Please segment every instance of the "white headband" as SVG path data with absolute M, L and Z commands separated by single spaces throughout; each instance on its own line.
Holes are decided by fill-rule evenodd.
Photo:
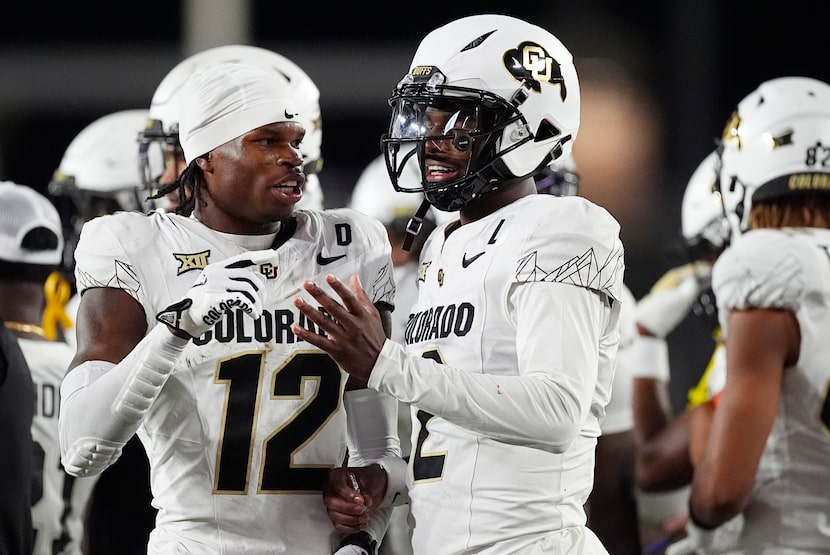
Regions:
M 223 63 L 208 67 L 193 74 L 185 87 L 179 122 L 180 141 L 187 163 L 221 145 L 263 125 L 279 122 L 299 122 L 299 113 L 291 97 L 288 83 L 275 73 L 270 73 L 255 67 L 240 63 Z

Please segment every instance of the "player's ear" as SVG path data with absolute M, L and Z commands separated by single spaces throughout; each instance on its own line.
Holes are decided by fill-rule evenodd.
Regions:
M 212 172 L 212 159 L 211 152 L 208 153 L 195 159 L 197 164 L 203 172 Z

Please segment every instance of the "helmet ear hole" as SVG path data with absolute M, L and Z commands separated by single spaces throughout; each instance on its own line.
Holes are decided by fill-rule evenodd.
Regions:
M 534 134 L 534 142 L 538 142 L 554 138 L 560 135 L 561 133 L 560 129 L 553 124 L 548 119 L 543 119 Z

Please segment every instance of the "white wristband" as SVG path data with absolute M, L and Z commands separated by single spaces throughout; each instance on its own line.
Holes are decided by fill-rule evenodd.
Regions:
M 650 378 L 666 382 L 670 382 L 670 368 L 668 347 L 665 339 L 651 336 L 639 336 L 634 344 L 633 355 L 634 369 L 633 374 L 635 378 Z
M 400 444 L 397 433 L 397 399 L 370 389 L 349 390 L 344 393 L 344 405 L 347 417 L 348 429 L 347 439 L 349 451 L 349 466 L 364 466 L 375 463 L 380 459 L 389 456 L 400 456 Z
M 366 466 L 377 463 L 386 470 L 388 481 L 385 497 L 380 506 L 406 503 L 408 499 L 405 481 L 407 463 L 401 457 L 400 444 L 397 433 L 398 426 L 397 419 L 398 401 L 394 397 L 369 389 L 350 390 L 344 393 L 344 406 L 347 414 L 348 432 L 349 466 Z

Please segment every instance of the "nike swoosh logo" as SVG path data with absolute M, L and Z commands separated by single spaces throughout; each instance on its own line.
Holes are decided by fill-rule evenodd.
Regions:
M 288 119 L 293 119 L 295 115 L 287 110 L 286 108 L 285 111 L 285 117 Z
M 462 268 L 466 268 L 485 253 L 483 250 L 482 252 L 478 253 L 475 255 L 469 258 L 467 258 L 466 253 L 463 254 L 462 259 Z
M 342 255 L 330 257 L 324 257 L 322 253 L 318 253 L 316 261 L 318 265 L 323 266 L 330 264 L 345 257 L 346 255 Z

